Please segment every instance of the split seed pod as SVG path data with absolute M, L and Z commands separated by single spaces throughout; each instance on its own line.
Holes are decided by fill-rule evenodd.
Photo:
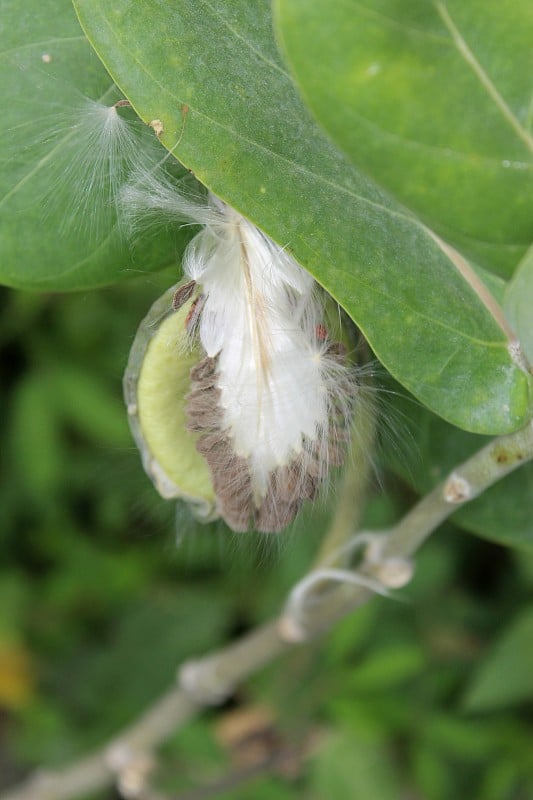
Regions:
M 172 306 L 172 299 L 178 287 L 173 287 L 154 303 L 139 327 L 131 349 L 123 383 L 131 431 L 141 454 L 144 468 L 160 495 L 166 499 L 179 499 L 187 502 L 196 516 L 204 522 L 216 517 L 214 492 L 207 465 L 196 449 L 198 438 L 187 429 L 186 397 L 190 388 L 190 371 L 201 355 L 199 351 L 192 348 L 186 332 L 186 320 L 194 300 L 190 299 L 175 312 Z
M 185 281 L 158 302 L 136 338 L 126 378 L 126 393 L 134 435 L 143 453 L 144 467 L 164 497 L 181 497 L 193 503 L 204 519 L 218 513 L 235 532 L 255 529 L 267 532 L 282 531 L 294 518 L 305 501 L 314 499 L 327 479 L 330 467 L 342 465 L 349 436 L 356 385 L 342 345 L 329 339 L 323 305 L 312 277 L 283 249 L 237 212 L 210 194 L 202 206 L 178 196 L 174 201 L 166 185 L 156 193 L 152 182 L 145 203 L 153 213 L 157 200 L 167 213 L 173 201 L 178 214 L 205 226 L 189 245 L 184 257 Z M 137 186 L 128 193 L 137 211 L 144 194 Z M 162 322 L 146 344 L 146 339 L 152 319 L 159 314 Z M 206 470 L 212 488 L 207 491 Z

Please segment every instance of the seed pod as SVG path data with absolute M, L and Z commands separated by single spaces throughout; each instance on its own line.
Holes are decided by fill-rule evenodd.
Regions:
M 206 463 L 195 447 L 199 435 L 187 429 L 186 397 L 190 387 L 190 371 L 201 356 L 192 344 L 186 329 L 187 319 L 198 292 L 192 294 L 175 312 L 172 307 L 173 297 L 187 283 L 186 279 L 170 289 L 154 303 L 139 328 L 134 340 L 124 378 L 124 393 L 131 431 L 141 454 L 144 468 L 160 495 L 167 499 L 181 499 L 189 503 L 196 516 L 205 522 L 215 518 L 215 495 Z
M 181 453 L 185 427 L 193 435 L 197 453 L 211 481 L 215 512 L 235 531 L 279 532 L 289 526 L 304 503 L 315 498 L 328 481 L 331 468 L 341 466 L 345 459 L 357 388 L 354 372 L 341 343 L 330 336 L 325 300 L 313 279 L 292 256 L 237 211 L 213 195 L 192 199 L 178 193 L 173 185 L 142 174 L 123 194 L 123 204 L 132 214 L 161 212 L 200 224 L 202 228 L 190 242 L 183 256 L 183 271 L 188 279 L 168 294 L 143 323 L 140 350 L 144 354 L 145 340 L 158 316 L 163 319 L 141 369 L 133 355 L 134 373 L 139 375 L 132 405 L 141 422 L 138 434 L 146 469 L 163 496 L 191 496 L 185 487 Z M 170 305 L 177 311 L 170 323 L 165 316 Z

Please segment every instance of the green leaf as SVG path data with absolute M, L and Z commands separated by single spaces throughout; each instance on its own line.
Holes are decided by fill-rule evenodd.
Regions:
M 450 241 L 480 262 L 508 276 L 531 241 L 533 141 L 528 116 L 530 105 L 531 42 L 533 35 L 533 18 L 528 0 L 431 0 L 357 2 L 353 0 L 332 3 L 327 0 L 275 0 L 279 34 L 302 93 L 319 121 L 332 137 L 357 164 Z
M 170 5 L 148 0 L 132 15 L 130 3 L 122 0 L 109 4 L 99 0 L 76 0 L 75 5 L 86 33 L 108 69 L 144 120 L 161 119 L 165 130 L 161 138 L 207 187 L 258 224 L 263 230 L 289 249 L 360 325 L 376 353 L 389 370 L 424 403 L 455 424 L 475 431 L 504 432 L 520 426 L 528 415 L 527 376 L 511 361 L 504 333 L 452 256 L 441 248 L 427 229 L 376 187 L 335 149 L 311 120 L 279 58 L 272 35 L 269 3 L 228 0 L 213 6 L 202 0 L 181 0 Z
M 502 735 L 498 727 L 492 728 L 486 725 L 484 720 L 473 720 L 441 713 L 436 713 L 429 718 L 423 738 L 442 754 L 460 758 L 465 762 L 471 761 L 479 763 L 482 759 L 488 757 L 502 745 L 497 737 Z
M 458 512 L 453 518 L 463 527 L 481 536 L 508 546 L 533 549 L 533 464 L 528 464 L 500 481 Z
M 91 747 L 99 746 L 124 725 L 131 722 L 172 685 L 176 669 L 185 659 L 221 643 L 231 609 L 231 601 L 227 594 L 212 587 L 210 591 L 194 589 L 182 584 L 168 589 L 161 585 L 152 592 L 146 592 L 121 609 L 120 617 L 111 628 L 112 646 L 96 646 L 89 639 L 76 645 L 70 640 L 67 655 L 48 679 L 48 691 L 37 705 L 30 708 L 26 726 L 19 732 L 17 744 L 27 758 L 48 764 L 82 755 Z M 109 580 L 109 575 L 96 573 L 92 589 L 101 591 L 102 581 Z M 87 592 L 82 593 L 81 602 L 93 602 L 89 585 L 90 572 L 87 577 Z M 80 678 L 74 682 L 69 679 L 74 673 Z M 103 696 L 107 702 L 102 710 Z M 81 558 L 77 569 L 82 570 Z
M 375 650 L 350 672 L 349 686 L 352 691 L 358 694 L 362 692 L 380 692 L 397 687 L 413 679 L 422 672 L 426 662 L 425 654 L 420 647 L 407 643 L 396 643 L 392 645 L 387 645 Z
M 398 797 L 401 793 L 398 776 L 392 758 L 385 748 L 371 743 L 347 730 L 329 738 L 322 746 L 311 767 L 311 783 L 313 790 L 312 794 L 317 797 L 348 798 L 371 800 L 391 800 Z
M 464 703 L 466 710 L 475 712 L 488 711 L 502 708 L 533 699 L 533 607 L 528 607 L 503 634 L 482 664 L 467 693 Z
M 84 435 L 102 445 L 108 445 L 112 447 L 123 447 L 129 445 L 130 439 L 124 412 L 124 407 L 119 398 L 111 394 L 103 383 L 98 381 L 95 376 L 88 375 L 86 371 L 65 364 L 52 378 L 57 394 L 57 402 L 61 409 L 65 419 Z
M 434 796 L 440 798 L 453 796 L 455 788 L 453 770 L 451 770 L 448 763 L 443 760 L 442 755 L 424 740 L 413 747 L 413 754 L 411 758 L 413 775 L 422 797 Z
M 504 310 L 520 341 L 524 353 L 530 364 L 533 364 L 533 247 L 531 247 L 517 269 L 505 292 L 504 305 Z
M 94 54 L 81 30 L 69 0 L 35 0 L 22 6 L 14 0 L 0 0 L 0 12 L 3 28 L 3 51 L 0 55 L 0 95 L 2 110 L 0 133 L 2 144 L 0 179 L 0 282 L 14 287 L 49 290 L 65 290 L 95 287 L 165 266 L 174 261 L 176 247 L 181 247 L 191 235 L 186 228 L 175 242 L 167 234 L 154 239 L 142 239 L 131 249 L 116 226 L 114 212 L 105 193 L 90 185 L 92 164 L 99 156 L 98 144 L 91 137 L 91 131 L 78 128 L 88 98 L 111 104 L 122 96 Z M 154 147 L 155 136 L 151 130 L 137 123 L 132 126 L 133 143 L 138 140 L 140 146 Z M 103 224 L 94 227 L 95 214 Z M 104 172 L 102 182 L 109 179 Z
M 12 415 L 9 434 L 11 451 L 10 464 L 18 478 L 18 483 L 33 502 L 42 499 L 46 501 L 61 486 L 61 477 L 64 473 L 66 456 L 61 438 L 60 419 L 49 384 L 43 374 L 38 372 L 28 375 L 19 383 L 14 394 Z

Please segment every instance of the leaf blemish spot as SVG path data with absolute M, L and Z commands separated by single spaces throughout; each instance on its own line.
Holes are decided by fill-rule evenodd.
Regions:
M 155 135 L 159 138 L 162 134 L 164 130 L 164 125 L 160 119 L 154 119 L 149 122 L 149 126 L 154 130 Z
M 511 358 L 514 363 L 521 369 L 526 372 L 528 372 L 528 364 L 523 351 L 520 342 L 516 339 L 514 339 L 509 342 L 508 347 L 508 351 Z

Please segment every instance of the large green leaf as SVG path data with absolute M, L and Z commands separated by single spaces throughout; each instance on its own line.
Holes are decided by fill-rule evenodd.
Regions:
M 385 366 L 424 403 L 455 424 L 475 431 L 496 432 L 517 428 L 528 415 L 527 378 L 509 358 L 505 334 L 452 258 L 440 247 L 427 229 L 356 170 L 311 120 L 277 54 L 271 28 L 270 4 L 263 0 L 252 5 L 242 0 L 179 0 L 173 3 L 88 0 L 75 0 L 82 26 L 111 74 L 144 120 L 160 119 L 165 127 L 161 138 L 206 186 L 247 216 L 289 249 L 360 325 Z
M 530 130 L 531 44 L 533 37 L 533 17 L 529 0 L 411 0 L 402 4 L 394 0 L 343 0 L 333 3 L 328 0 L 276 0 L 280 37 L 303 94 L 321 124 L 353 160 L 444 236 L 480 262 L 508 276 L 531 240 L 533 209 L 532 163 L 533 141 Z
M 99 154 L 90 130 L 76 127 L 88 98 L 111 104 L 121 96 L 92 50 L 81 30 L 69 0 L 33 0 L 23 6 L 13 0 L 0 0 L 3 51 L 0 55 L 0 94 L 2 109 L 0 124 L 1 155 L 0 188 L 0 282 L 16 287 L 51 290 L 76 289 L 98 286 L 172 263 L 176 249 L 190 234 L 180 234 L 178 243 L 167 236 L 138 241 L 132 249 L 118 230 L 108 194 L 91 185 L 91 159 L 98 160 Z M 155 137 L 152 131 L 137 123 L 132 129 L 134 140 L 152 146 Z M 95 213 L 103 224 L 96 229 L 93 223 Z
M 399 776 L 389 753 L 381 744 L 356 734 L 344 723 L 338 733 L 325 739 L 312 765 L 311 776 L 314 797 L 349 798 L 371 800 L 391 800 L 398 797 L 401 793 Z

